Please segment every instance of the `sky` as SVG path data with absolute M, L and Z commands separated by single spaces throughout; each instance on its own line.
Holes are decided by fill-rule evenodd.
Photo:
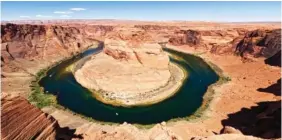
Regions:
M 177 20 L 194 21 L 206 21 L 229 22 L 250 22 L 281 21 L 281 1 L 272 2 L 254 1 L 249 2 L 239 1 L 233 2 L 229 1 L 211 2 L 203 2 L 181 1 L 177 2 L 161 1 L 154 2 L 152 1 L 132 2 L 127 1 L 117 2 L 119 1 L 112 2 L 86 1 L 82 2 L 72 1 L 68 1 L 61 2 L 57 1 L 39 2 L 33 1 L 27 2 L 5 1 L 7 2 L 1 2 L 1 12 L 2 20 L 21 20 L 34 19 L 38 20 L 55 19 L 111 19 L 134 20 L 157 21 Z

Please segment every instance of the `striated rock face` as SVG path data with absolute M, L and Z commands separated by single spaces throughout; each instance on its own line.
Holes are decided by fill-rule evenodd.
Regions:
M 189 46 L 197 48 L 198 47 L 202 47 L 207 48 L 209 44 L 210 45 L 221 45 L 225 43 L 227 43 L 233 40 L 234 38 L 239 36 L 239 34 L 237 30 L 181 30 L 174 33 L 175 35 L 170 38 L 169 41 L 170 44 L 178 46 L 181 45 L 189 45 Z
M 195 45 L 199 45 L 201 41 L 201 35 L 199 31 L 191 30 L 180 30 L 180 32 L 176 32 L 177 36 L 173 37 L 169 39 L 169 43 L 173 44 L 174 45 L 183 45 L 185 44 L 195 46 Z
M 12 97 L 14 98 L 6 97 L 1 99 L 1 139 L 6 140 L 18 139 L 20 140 L 33 138 L 38 140 L 43 139 L 55 139 L 56 135 L 56 132 L 59 127 L 59 126 L 56 120 L 51 116 L 47 114 L 42 112 L 40 109 L 36 108 L 30 104 L 27 100 L 23 98 L 18 96 L 19 97 Z
M 48 25 L 33 25 L 25 24 L 21 25 L 11 24 L 7 24 L 5 25 L 1 25 L 1 35 L 2 33 L 1 42 L 2 47 L 1 52 L 2 54 L 1 59 L 5 62 L 19 58 L 32 59 L 46 59 L 59 57 L 64 56 L 69 56 L 82 50 L 92 45 L 96 40 L 95 38 L 98 36 L 100 37 L 105 35 L 107 31 L 111 31 L 113 27 L 107 26 L 95 26 L 79 28 L 70 26 Z
M 135 46 L 135 47 L 141 44 L 146 42 L 149 43 L 156 43 L 154 39 L 153 40 L 153 36 L 149 34 L 149 33 L 142 29 L 136 28 L 126 28 L 116 27 L 113 31 L 107 34 L 105 38 L 108 39 L 117 40 L 121 40 L 126 41 L 129 46 L 130 47 Z
M 161 46 L 158 44 L 153 44 L 145 43 L 139 44 L 135 46 L 132 46 L 127 42 L 120 40 L 116 40 L 106 39 L 104 43 L 105 45 L 104 52 L 108 55 L 112 57 L 117 60 L 125 61 L 129 61 L 133 63 L 136 63 L 136 65 L 140 65 L 140 64 L 146 67 L 158 69 L 168 69 L 169 58 L 167 54 L 163 52 Z
M 231 40 L 226 39 L 226 41 L 221 43 L 212 43 L 212 48 L 211 46 L 210 52 L 214 54 L 231 54 L 235 52 L 235 53 L 239 55 L 243 58 L 245 59 L 249 58 L 251 59 L 254 57 L 264 57 L 268 58 L 273 56 L 273 58 L 269 58 L 269 60 L 265 60 L 270 63 L 276 63 L 272 65 L 277 65 L 281 62 L 281 58 L 279 56 L 279 52 L 281 49 L 281 30 L 279 29 L 271 30 L 267 30 L 257 29 L 259 30 L 249 31 L 244 34 L 238 32 L 239 37 L 234 34 L 234 35 L 231 39 Z

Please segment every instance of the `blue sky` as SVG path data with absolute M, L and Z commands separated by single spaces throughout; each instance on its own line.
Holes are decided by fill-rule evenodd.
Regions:
M 120 2 L 97 2 L 99 1 L 77 2 L 74 1 L 70 2 L 60 2 L 56 1 L 42 2 L 2 2 L 1 11 L 2 20 L 40 19 L 114 19 L 137 20 L 148 20 L 152 21 L 157 20 L 157 21 L 164 20 L 176 20 L 199 21 L 247 22 L 250 21 L 280 21 L 281 15 L 281 2 L 245 2 L 241 1 L 233 2 L 224 1 L 218 2 L 194 2 L 190 1 L 184 2 L 160 2 L 147 1 L 139 2 L 130 2 L 126 1 Z

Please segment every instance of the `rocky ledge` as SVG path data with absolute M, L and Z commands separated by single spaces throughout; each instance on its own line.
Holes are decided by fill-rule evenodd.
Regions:
M 177 89 L 181 86 L 183 80 L 186 75 L 183 70 L 176 65 L 169 62 L 168 54 L 164 52 L 159 44 L 148 43 L 133 45 L 125 41 L 109 39 L 105 39 L 105 45 L 104 52 L 91 57 L 91 59 L 85 62 L 81 62 L 85 65 L 77 64 L 82 68 L 76 68 L 74 75 L 78 83 L 87 88 L 93 91 L 93 95 L 99 100 L 105 103 L 120 106 L 127 106 L 146 105 L 159 102 L 173 95 Z
M 1 107 L 2 105 L 1 114 L 1 139 L 6 140 L 19 139 L 24 140 L 31 139 L 37 140 L 48 139 L 53 139 L 57 136 L 57 132 L 59 129 L 59 125 L 57 121 L 51 116 L 41 111 L 40 109 L 36 108 L 30 104 L 27 100 L 22 97 L 18 96 L 14 97 L 7 96 L 9 95 L 5 93 L 1 93 L 2 96 L 1 101 Z

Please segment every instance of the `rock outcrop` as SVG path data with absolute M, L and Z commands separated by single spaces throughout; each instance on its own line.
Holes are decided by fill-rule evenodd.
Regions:
M 97 42 L 97 38 L 105 36 L 106 32 L 114 29 L 110 26 L 86 26 L 83 28 L 79 28 L 71 26 L 49 25 L 33 25 L 25 24 L 21 25 L 11 24 L 7 24 L 5 25 L 1 25 L 1 35 L 2 33 L 1 42 L 2 47 L 1 52 L 2 54 L 1 59 L 4 63 L 18 58 L 31 59 L 53 59 L 59 57 L 66 57 L 76 53 L 90 46 L 95 42 Z
M 249 31 L 242 35 L 242 33 L 234 34 L 234 36 L 233 36 L 229 33 L 231 40 L 226 39 L 226 41 L 225 42 L 217 43 L 211 43 L 212 47 L 211 46 L 210 52 L 214 54 L 234 54 L 234 52 L 242 57 L 244 61 L 248 59 L 256 58 L 259 57 L 263 57 L 268 58 L 270 59 L 266 61 L 272 63 L 270 62 L 276 63 L 273 65 L 277 65 L 281 62 L 281 58 L 279 56 L 279 52 L 281 49 L 281 30 L 279 29 L 271 30 L 267 30 L 257 29 L 259 30 Z M 274 58 L 269 58 L 269 57 L 273 57 Z
M 221 134 L 242 134 L 240 131 L 234 128 L 229 126 L 225 126 L 221 131 Z
M 254 106 L 249 109 L 244 108 L 239 112 L 233 114 L 229 114 L 228 119 L 222 121 L 222 124 L 225 125 L 231 126 L 238 129 L 239 130 L 245 135 L 252 135 L 258 137 L 267 139 L 274 138 L 281 138 L 281 125 L 280 127 L 281 121 L 281 99 L 280 101 L 266 102 L 262 102 L 258 103 L 258 106 Z M 281 86 L 280 89 L 276 89 L 281 91 Z
M 189 29 L 191 30 L 184 30 L 176 31 L 172 37 L 171 36 L 168 42 L 170 43 L 170 44 L 178 46 L 183 45 L 187 45 L 191 47 L 199 48 L 200 47 L 205 49 L 209 49 L 210 47 L 209 48 L 210 45 L 218 47 L 223 46 L 230 42 L 235 38 L 239 36 L 239 34 L 237 30 L 193 30 Z M 213 50 L 215 50 L 214 47 Z
M 277 53 L 277 52 L 281 50 L 281 30 L 279 29 L 275 30 L 270 30 L 272 31 L 264 30 L 258 30 L 247 32 L 243 39 L 237 44 L 236 49 L 235 51 L 243 57 L 248 57 L 245 55 L 250 54 L 254 56 L 254 57 L 258 57 L 262 56 L 266 57 L 270 57 Z
M 104 51 L 107 55 L 112 57 L 117 60 L 126 61 L 134 63 L 137 65 L 143 65 L 143 66 L 155 69 L 168 69 L 168 65 L 169 61 L 168 55 L 164 52 L 163 52 L 161 47 L 159 44 L 155 44 L 151 43 L 151 44 L 147 43 L 137 44 L 133 46 L 127 42 L 122 40 L 118 40 L 106 39 L 104 43 L 105 45 Z
M 30 104 L 27 100 L 23 98 L 18 96 L 19 97 L 5 97 L 1 99 L 1 139 L 6 140 L 14 140 L 18 139 L 19 140 L 35 139 L 38 140 L 47 139 L 54 140 L 57 134 L 57 129 L 59 129 L 59 126 L 57 121 L 51 116 L 43 112 L 39 109 Z
M 185 45 L 185 44 L 187 45 L 196 46 L 200 45 L 201 41 L 201 35 L 199 31 L 191 30 L 180 30 L 180 31 L 175 33 L 176 35 L 176 36 L 169 39 L 169 43 L 173 45 Z

